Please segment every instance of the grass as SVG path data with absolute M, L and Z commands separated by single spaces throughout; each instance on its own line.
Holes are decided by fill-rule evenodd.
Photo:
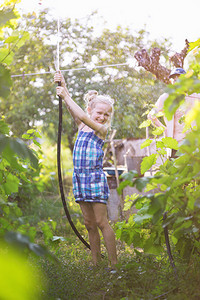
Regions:
M 156 299 L 179 300 L 200 300 L 200 294 L 199 289 L 200 283 L 200 261 L 199 257 L 193 257 L 190 263 L 182 261 L 178 256 L 174 258 L 178 274 L 178 281 L 176 278 L 174 272 L 169 263 L 167 254 L 158 257 L 134 251 L 132 246 L 129 247 L 120 241 L 117 241 L 119 263 L 116 272 L 109 271 L 107 264 L 106 250 L 102 242 L 102 251 L 105 257 L 97 268 L 93 268 L 91 262 L 91 254 L 73 233 L 68 224 L 59 201 L 58 197 L 50 197 L 38 200 L 32 205 L 34 209 L 40 207 L 40 214 L 44 220 L 50 217 L 57 222 L 57 227 L 53 235 L 65 237 L 65 241 L 59 240 L 53 242 L 49 242 L 48 249 L 58 258 L 59 264 L 45 258 L 41 258 L 30 256 L 29 260 L 36 268 L 41 270 L 41 299 L 36 300 L 87 300 L 91 299 L 98 300 L 151 300 Z M 69 197 L 68 206 L 78 229 L 87 241 L 87 235 L 78 205 L 73 205 L 73 199 Z
M 41 299 L 63 299 L 61 300 L 70 299 L 77 300 L 82 299 L 86 300 L 93 299 L 98 300 L 103 299 L 108 300 L 133 300 L 152 299 L 185 300 L 187 299 L 196 300 L 200 299 L 199 287 L 200 281 L 200 261 L 198 257 L 190 267 L 182 261 L 177 261 L 178 280 L 175 279 L 174 273 L 169 264 L 167 257 L 157 257 L 146 255 L 142 253 L 135 255 L 130 248 L 118 242 L 118 247 L 119 263 L 115 272 L 111 271 L 107 266 L 107 258 L 103 259 L 101 263 L 97 268 L 92 268 L 91 261 L 90 251 L 85 248 L 75 237 L 72 236 L 67 242 L 59 242 L 56 246 L 52 245 L 52 250 L 60 262 L 57 264 L 43 258 L 38 260 L 32 258 L 33 263 L 42 270 L 42 280 L 46 288 L 43 290 Z

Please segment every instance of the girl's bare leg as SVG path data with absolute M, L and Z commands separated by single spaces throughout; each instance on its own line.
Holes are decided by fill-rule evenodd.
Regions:
M 116 247 L 115 236 L 114 232 L 109 223 L 107 216 L 107 208 L 105 204 L 99 203 L 94 203 L 92 204 L 96 221 L 97 225 L 100 229 L 102 232 L 106 246 L 108 253 L 108 255 L 111 265 L 114 266 L 117 264 L 117 258 Z
M 100 246 L 100 237 L 96 221 L 92 205 L 93 204 L 84 202 L 82 204 L 80 201 L 80 207 L 82 211 L 84 219 L 84 222 L 88 232 L 89 237 L 89 241 L 92 255 L 93 264 L 96 266 L 100 260 L 101 259 Z

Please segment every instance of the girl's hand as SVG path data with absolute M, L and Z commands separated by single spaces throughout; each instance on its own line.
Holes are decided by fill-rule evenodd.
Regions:
M 66 87 L 65 81 L 63 76 L 60 71 L 59 71 L 55 73 L 54 78 L 54 82 L 56 83 L 61 82 L 61 86 L 64 87 Z
M 63 99 L 69 99 L 70 98 L 71 100 L 69 93 L 67 89 L 61 86 L 57 86 L 56 88 L 56 92 L 58 96 L 59 96 Z

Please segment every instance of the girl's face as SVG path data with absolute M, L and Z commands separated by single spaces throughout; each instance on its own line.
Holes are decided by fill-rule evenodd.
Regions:
M 101 102 L 97 102 L 93 108 L 91 108 L 89 106 L 88 111 L 89 115 L 92 120 L 103 125 L 107 122 L 110 117 L 112 112 L 112 108 L 109 104 Z

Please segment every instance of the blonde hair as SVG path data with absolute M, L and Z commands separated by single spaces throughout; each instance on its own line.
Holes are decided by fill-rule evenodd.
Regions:
M 95 90 L 89 90 L 84 96 L 84 100 L 86 103 L 86 111 L 89 108 L 93 109 L 95 107 L 96 103 L 100 103 L 98 102 L 109 104 L 111 106 L 112 110 L 111 115 L 107 122 L 107 123 L 110 127 L 114 111 L 114 99 L 113 99 L 108 95 L 99 95 L 97 91 Z

